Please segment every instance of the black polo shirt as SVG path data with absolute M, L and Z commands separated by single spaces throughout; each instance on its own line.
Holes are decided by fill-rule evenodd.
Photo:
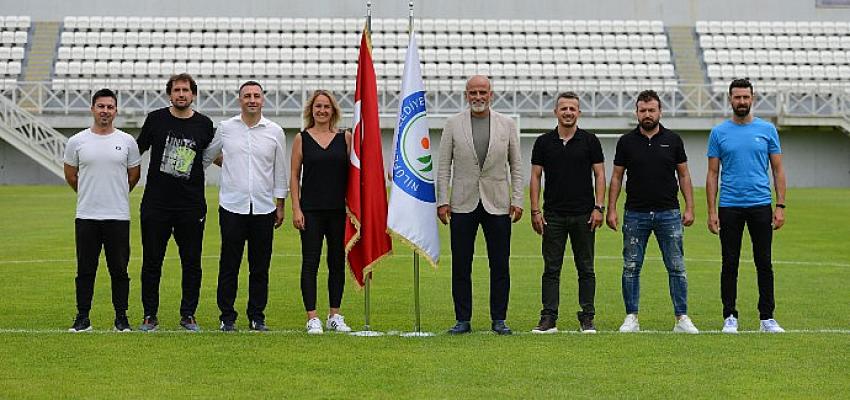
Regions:
M 617 144 L 614 162 L 615 166 L 626 167 L 626 210 L 643 212 L 673 210 L 679 208 L 678 195 L 678 183 L 676 171 L 677 165 L 688 161 L 682 140 L 678 134 L 660 125 L 660 131 L 650 139 L 644 135 L 636 128 L 620 137 Z
M 571 139 L 565 143 L 560 139 L 557 128 L 536 138 L 532 152 L 531 163 L 542 167 L 545 179 L 545 189 L 543 194 L 545 210 L 571 215 L 580 215 L 590 213 L 595 205 L 592 165 L 604 162 L 604 157 L 600 142 L 595 135 L 579 128 Z

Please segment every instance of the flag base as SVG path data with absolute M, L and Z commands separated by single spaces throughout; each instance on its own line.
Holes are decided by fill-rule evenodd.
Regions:
M 435 336 L 435 333 L 431 332 L 423 332 L 417 331 L 415 332 L 405 332 L 400 334 L 401 337 L 431 337 Z
M 368 330 L 365 330 L 361 331 L 352 332 L 349 334 L 353 336 L 366 337 L 374 337 L 383 336 L 384 334 L 383 332 L 377 331 Z

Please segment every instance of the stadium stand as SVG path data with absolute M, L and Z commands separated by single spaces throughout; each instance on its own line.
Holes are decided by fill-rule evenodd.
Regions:
M 0 16 L 0 86 L 3 90 L 13 87 L 21 75 L 22 71 L 22 65 L 25 58 L 26 48 L 29 38 L 29 31 L 31 24 L 30 17 L 24 16 Z
M 292 18 L 110 17 L 81 16 L 64 18 L 53 80 L 53 88 L 90 88 L 93 81 L 101 81 L 119 89 L 158 89 L 164 77 L 174 72 L 189 71 L 207 88 L 232 89 L 240 79 L 255 77 L 279 89 L 297 88 L 302 80 L 322 80 L 327 87 L 338 91 L 348 87 L 356 74 L 358 49 L 363 20 L 359 18 Z M 489 74 L 499 80 L 501 89 L 526 90 L 565 88 L 607 91 L 633 90 L 644 84 L 675 91 L 677 82 L 667 37 L 661 21 L 563 20 L 507 20 L 419 19 L 417 29 L 424 77 L 433 90 L 452 91 L 471 73 Z M 377 75 L 386 85 L 397 85 L 401 77 L 408 36 L 407 19 L 372 19 L 373 56 Z
M 737 77 L 759 80 L 761 91 L 769 92 L 779 90 L 813 91 L 850 90 L 850 22 L 812 21 L 697 21 L 695 27 L 706 68 L 707 79 L 717 91 L 724 91 L 730 79 Z

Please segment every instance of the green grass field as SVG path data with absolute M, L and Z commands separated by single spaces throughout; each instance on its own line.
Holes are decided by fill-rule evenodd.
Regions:
M 75 313 L 73 221 L 75 196 L 68 187 L 0 187 L 0 398 L 179 398 L 615 398 L 846 398 L 850 388 L 847 371 L 850 366 L 850 252 L 845 241 L 850 237 L 850 189 L 796 189 L 788 192 L 787 225 L 774 236 L 777 319 L 789 332 L 783 335 L 759 335 L 755 276 L 749 245 L 744 246 L 739 284 L 740 327 L 749 332 L 735 336 L 717 334 L 722 322 L 719 294 L 719 240 L 705 229 L 704 192 L 697 191 L 697 223 L 686 230 L 685 247 L 690 289 L 689 314 L 703 333 L 695 336 L 672 335 L 673 318 L 666 277 L 656 243 L 650 244 L 642 278 L 641 327 L 648 333 L 615 334 L 624 314 L 620 289 L 622 235 L 605 229 L 597 233 L 597 326 L 602 332 L 594 336 L 566 333 L 541 337 L 526 333 L 536 324 L 540 305 L 541 242 L 531 229 L 528 214 L 514 227 L 512 245 L 512 288 L 508 322 L 517 334 L 507 338 L 489 334 L 487 270 L 482 234 L 474 267 L 475 298 L 472 336 L 450 337 L 441 333 L 453 323 L 447 231 L 443 229 L 443 256 L 438 271 L 424 265 L 421 274 L 423 330 L 439 333 L 432 338 L 404 338 L 392 335 L 368 339 L 328 333 L 317 338 L 303 333 L 304 316 L 299 291 L 300 249 L 296 232 L 288 223 L 276 233 L 266 321 L 273 330 L 267 334 L 247 333 L 243 313 L 237 325 L 244 330 L 236 334 L 216 333 L 218 312 L 215 301 L 219 238 L 217 213 L 209 212 L 204 251 L 204 277 L 198 319 L 205 331 L 197 335 L 178 331 L 180 271 L 175 245 L 170 245 L 161 284 L 160 333 L 110 333 L 112 319 L 108 274 L 102 262 L 97 281 L 92 317 L 94 334 L 66 334 Z M 372 294 L 372 328 L 382 331 L 407 331 L 413 327 L 412 252 L 396 242 L 395 253 L 376 270 Z M 139 281 L 141 252 L 137 219 L 141 188 L 133 193 L 130 319 L 135 328 L 142 320 Z M 560 330 L 575 331 L 576 276 L 569 255 L 562 277 Z M 343 307 L 348 323 L 356 328 L 363 325 L 363 296 L 348 279 Z M 244 312 L 248 270 L 243 264 L 237 310 Z M 319 310 L 326 308 L 325 271 L 320 274 Z M 210 189 L 208 201 L 216 205 L 215 189 Z

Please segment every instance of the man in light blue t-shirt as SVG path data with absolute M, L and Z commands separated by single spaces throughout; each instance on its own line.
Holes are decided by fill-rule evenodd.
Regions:
M 708 171 L 706 185 L 708 212 L 708 227 L 711 232 L 720 236 L 722 252 L 721 291 L 724 319 L 723 333 L 738 333 L 738 312 L 736 308 L 738 270 L 743 230 L 746 224 L 751 238 L 759 292 L 760 330 L 766 332 L 785 332 L 773 318 L 774 306 L 774 278 L 771 259 L 772 231 L 782 228 L 784 221 L 786 182 L 778 133 L 771 123 L 755 117 L 751 113 L 754 100 L 753 87 L 750 81 L 745 79 L 736 79 L 730 84 L 729 97 L 733 112 L 732 118 L 714 127 L 711 132 L 708 144 Z M 773 209 L 768 165 L 772 172 L 776 197 L 775 209 Z M 717 208 L 718 176 L 720 177 L 720 202 Z

